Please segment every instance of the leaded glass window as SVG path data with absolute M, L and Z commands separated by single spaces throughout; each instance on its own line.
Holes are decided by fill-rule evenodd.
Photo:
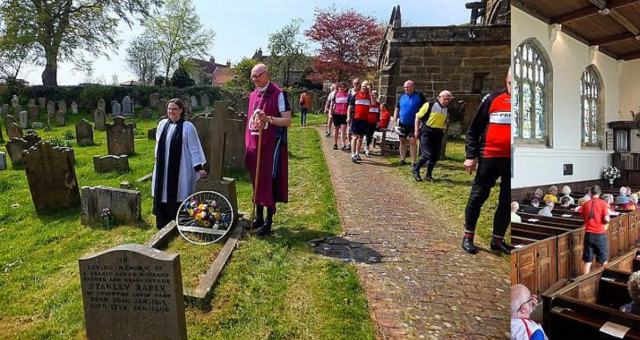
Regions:
M 581 78 L 581 96 L 580 100 L 581 106 L 581 121 L 582 131 L 581 138 L 582 146 L 593 147 L 600 147 L 601 128 L 602 124 L 599 120 L 600 112 L 600 83 L 597 75 L 593 67 L 589 66 L 584 71 Z
M 548 135 L 547 128 L 547 113 L 548 101 L 547 97 L 548 85 L 548 69 L 545 61 L 542 55 L 536 47 L 530 42 L 525 42 L 516 49 L 514 56 L 514 76 L 512 82 L 512 96 L 513 132 L 515 139 L 538 141 L 546 144 L 546 139 Z

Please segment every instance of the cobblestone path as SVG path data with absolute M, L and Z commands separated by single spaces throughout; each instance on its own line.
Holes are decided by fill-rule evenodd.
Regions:
M 462 227 L 448 222 L 439 207 L 425 199 L 418 188 L 411 187 L 411 182 L 398 177 L 397 171 L 379 157 L 379 149 L 374 149 L 374 158 L 364 158 L 360 165 L 352 163 L 348 152 L 332 150 L 333 138 L 324 138 L 324 127 L 316 127 L 321 136 L 326 160 L 330 171 L 344 231 L 343 237 L 333 238 L 314 244 L 318 253 L 326 256 L 355 262 L 366 294 L 372 318 L 377 328 L 377 337 L 383 339 L 509 339 L 510 284 L 509 265 L 503 258 L 484 251 L 474 256 L 465 253 L 460 247 Z

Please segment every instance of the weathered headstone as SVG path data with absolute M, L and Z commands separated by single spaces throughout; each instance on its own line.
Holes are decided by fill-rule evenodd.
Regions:
M 5 152 L 0 152 L 0 170 L 4 170 L 7 169 L 7 165 L 6 154 Z
M 101 156 L 95 155 L 97 156 L 93 156 L 94 170 L 99 173 L 111 172 L 114 171 L 125 172 L 130 170 L 129 163 L 127 155 L 116 156 L 114 155 Z
M 79 259 L 80 275 L 87 335 L 87 339 L 122 340 L 153 339 L 187 340 L 187 335 L 180 258 L 180 254 L 176 253 L 169 254 L 147 246 L 135 244 L 127 244 L 115 247 L 102 252 L 86 255 Z
M 59 110 L 56 114 L 56 122 L 58 127 L 64 127 L 66 124 L 66 114 L 62 111 Z
M 35 129 L 42 129 L 44 126 L 42 122 L 33 122 L 31 125 L 32 128 Z
M 19 126 L 24 129 L 26 129 L 28 126 L 29 119 L 28 112 L 26 111 L 20 111 L 18 114 L 19 122 Z
M 159 102 L 160 98 L 160 95 L 158 93 L 154 93 L 149 96 L 150 101 L 150 106 L 157 106 Z
M 112 124 L 106 123 L 108 154 L 111 155 L 126 155 L 134 153 L 134 124 L 126 124 L 124 117 L 114 117 L 114 123 Z
M 42 138 L 33 130 L 28 130 L 26 135 L 21 139 L 24 139 L 27 143 L 27 148 L 33 147 L 33 146 L 37 145 L 37 143 L 42 141 Z
M 192 95 L 191 97 L 190 95 L 190 103 L 192 110 L 194 110 L 198 108 L 198 102 L 196 96 Z
M 36 103 L 34 99 L 33 98 L 28 101 L 28 106 L 36 105 Z
M 99 107 L 95 110 L 94 117 L 94 125 L 96 130 L 103 131 L 105 130 L 105 124 L 106 118 L 104 110 L 103 110 Z
M 139 191 L 120 189 L 105 186 L 89 187 L 82 187 L 82 198 L 81 223 L 85 225 L 99 225 L 101 222 L 101 217 L 104 209 L 109 209 L 111 217 L 114 221 L 119 223 L 136 222 L 141 219 L 141 195 Z
M 0 108 L 0 113 L 4 118 L 4 116 L 9 114 L 9 112 L 10 108 L 8 104 L 3 104 Z
M 152 140 L 156 140 L 156 138 L 157 128 L 153 128 L 149 130 L 148 131 L 148 139 Z
M 93 127 L 86 119 L 82 119 L 82 120 L 75 124 L 76 139 L 79 146 L 89 146 L 94 144 L 93 135 Z
M 49 100 L 47 103 L 47 112 L 52 115 L 55 114 L 56 110 L 55 109 L 55 104 L 54 102 Z
M 76 115 L 78 114 L 78 106 L 76 102 L 74 100 L 71 105 L 72 111 L 73 114 Z
M 39 115 L 39 107 L 36 105 L 30 105 L 28 109 L 29 111 L 29 119 L 32 120 L 37 120 L 40 118 Z
M 60 100 L 58 103 L 58 110 L 63 112 L 65 115 L 67 112 L 66 102 L 64 100 Z
M 131 99 L 129 96 L 125 96 L 122 102 L 122 115 L 125 116 L 129 116 L 133 115 L 133 107 Z
M 32 198 L 36 211 L 40 213 L 54 209 L 76 207 L 80 205 L 80 198 L 74 165 L 75 161 L 74 156 L 73 149 L 64 147 L 54 147 L 48 142 L 43 142 L 23 152 L 23 156 L 26 173 Z
M 18 115 L 18 113 L 23 111 L 22 107 L 19 103 L 15 108 L 14 111 L 16 115 L 17 117 Z
M 112 113 L 114 117 L 119 116 L 122 114 L 121 111 L 121 105 L 117 102 L 113 104 L 112 109 Z
M 142 114 L 142 118 L 148 119 L 152 117 L 152 112 L 150 108 L 147 107 L 143 109 Z
M 209 106 L 206 106 L 203 110 L 203 114 L 205 115 L 210 114 L 212 110 L 211 109 Z
M 8 133 L 10 128 L 15 121 L 13 116 L 11 115 L 5 115 L 4 119 L 5 127 L 6 132 Z
M 15 108 L 16 107 L 19 105 L 19 100 L 17 96 L 18 95 L 13 95 L 11 102 L 13 107 Z
M 54 114 L 54 112 L 47 112 L 46 117 L 46 126 L 44 127 L 44 131 L 50 131 L 52 130 L 51 125 L 51 118 Z
M 190 115 L 192 111 L 190 97 L 189 95 L 184 95 L 180 98 L 183 103 L 185 107 L 185 113 L 186 115 Z
M 164 99 L 160 99 L 158 105 L 158 118 L 163 116 L 167 115 L 167 111 L 168 101 Z
M 23 165 L 23 151 L 29 148 L 28 142 L 23 139 L 19 138 L 15 138 L 8 141 L 5 146 L 10 159 L 13 165 Z
M 24 134 L 21 128 L 15 122 L 13 123 L 12 123 L 7 134 L 9 139 L 16 138 L 21 138 L 25 135 Z
M 97 106 L 104 112 L 106 112 L 106 104 L 105 100 L 101 98 L 102 99 L 99 99 Z
M 203 107 L 208 107 L 210 104 L 210 100 L 207 94 L 202 94 L 200 102 L 200 105 Z
M 42 109 L 46 108 L 46 98 L 40 97 L 38 99 L 38 105 L 40 109 Z

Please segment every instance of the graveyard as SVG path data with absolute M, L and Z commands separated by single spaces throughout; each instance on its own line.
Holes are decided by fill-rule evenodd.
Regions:
M 23 128 L 23 149 L 43 140 L 15 165 L 7 154 L 7 169 L 0 171 L 0 245 L 0 327 L 0 338 L 48 338 L 57 339 L 84 338 L 91 327 L 86 326 L 78 259 L 126 244 L 145 244 L 156 235 L 149 181 L 138 181 L 153 171 L 155 141 L 149 138 L 148 131 L 156 127 L 157 108 L 122 119 L 107 115 L 93 123 L 89 111 L 81 108 L 76 115 L 69 113 L 42 125 L 35 124 L 36 137 Z M 291 128 L 290 133 L 290 203 L 279 208 L 278 225 L 273 236 L 263 239 L 243 235 L 208 299 L 184 299 L 188 338 L 217 339 L 293 338 L 373 338 L 374 331 L 357 273 L 353 266 L 317 255 L 307 242 L 315 239 L 336 236 L 341 232 L 340 220 L 322 151 L 319 147 L 321 137 L 312 129 Z M 166 254 L 179 254 L 184 292 L 197 286 L 225 244 L 194 246 L 177 235 L 159 249 Z M 125 217 L 107 219 L 85 216 L 88 205 L 98 206 L 100 191 L 106 188 L 115 201 L 126 201 L 136 208 Z M 226 171 L 223 176 L 235 178 L 239 213 L 250 211 L 252 190 L 248 175 L 241 171 Z M 113 125 L 133 137 L 133 145 L 107 138 L 107 132 Z M 310 124 L 320 124 L 324 116 L 309 115 Z M 32 181 L 43 183 L 45 189 L 29 188 Z M 0 146 L 3 151 L 11 143 L 6 135 Z M 35 149 L 44 154 L 37 158 L 31 154 Z M 55 181 L 62 170 L 65 181 Z M 56 150 L 53 144 L 73 149 Z M 6 133 L 5 121 L 1 119 L 2 132 Z M 114 206 L 112 213 L 120 217 L 118 209 Z M 89 201 L 79 204 L 80 196 Z M 45 116 L 44 109 L 39 109 L 40 117 Z M 68 201 L 71 208 L 60 207 Z M 89 125 L 95 126 L 91 132 L 86 131 Z M 203 112 L 195 109 L 192 114 Z

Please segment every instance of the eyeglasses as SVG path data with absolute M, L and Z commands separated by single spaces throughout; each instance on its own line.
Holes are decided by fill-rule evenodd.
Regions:
M 519 313 L 520 311 L 523 307 L 531 302 L 531 301 L 535 301 L 537 305 L 537 300 L 535 296 L 531 296 L 527 301 L 520 305 L 519 309 L 518 310 Z
M 251 79 L 256 79 L 260 77 L 262 75 L 268 71 L 263 71 L 263 72 L 259 74 L 254 76 L 255 75 L 251 75 L 250 78 Z

